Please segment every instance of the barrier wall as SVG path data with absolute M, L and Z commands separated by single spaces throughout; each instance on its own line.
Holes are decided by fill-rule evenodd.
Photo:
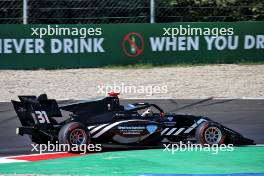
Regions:
M 232 22 L 228 23 L 177 23 L 155 24 L 116 24 L 94 25 L 0 25 L 0 69 L 27 69 L 50 68 L 68 68 L 91 67 L 99 67 L 113 65 L 123 65 L 149 63 L 156 65 L 164 64 L 207 63 L 226 63 L 249 62 L 264 61 L 264 22 Z

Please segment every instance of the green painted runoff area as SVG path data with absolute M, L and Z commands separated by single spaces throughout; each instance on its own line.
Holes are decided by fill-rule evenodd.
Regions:
M 264 147 L 259 147 L 256 146 L 252 147 L 238 147 L 234 148 L 234 151 L 226 152 L 220 152 L 217 154 L 212 154 L 212 152 L 204 151 L 198 151 L 176 152 L 173 154 L 167 151 L 163 151 L 162 149 L 148 150 L 113 152 L 100 153 L 81 156 L 72 157 L 35 162 L 21 163 L 0 164 L 0 174 L 30 174 L 53 175 L 53 174 L 60 175 L 127 175 L 150 174 L 219 174 L 242 173 L 264 173 Z

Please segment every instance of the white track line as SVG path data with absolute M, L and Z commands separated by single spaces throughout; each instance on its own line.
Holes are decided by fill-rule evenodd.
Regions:
M 259 147 L 264 147 L 264 144 L 258 144 L 254 145 L 242 145 L 248 147 L 254 146 Z
M 54 153 L 49 153 L 35 154 L 19 155 L 8 156 L 4 157 L 0 157 L 0 164 L 9 163 L 24 162 L 30 162 L 26 160 L 22 160 L 18 159 L 21 157 L 34 156 L 36 156 L 50 154 L 55 154 L 66 153 L 68 152 L 52 152 Z M 11 159 L 13 158 L 19 158 L 17 159 Z
M 4 158 L 0 158 L 0 164 L 9 163 L 22 162 L 27 162 L 29 161 L 23 160 L 12 159 Z
M 9 156 L 1 157 L 0 158 L 6 158 L 19 157 L 32 156 L 36 156 L 48 154 L 58 154 L 62 153 L 60 154 L 65 153 L 69 153 L 67 152 L 55 152 L 51 153 L 43 153 L 39 154 L 41 153 L 35 154 L 31 154 L 17 155 L 13 155 Z

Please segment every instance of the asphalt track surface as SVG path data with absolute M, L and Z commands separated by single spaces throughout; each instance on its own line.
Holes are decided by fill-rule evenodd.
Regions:
M 138 102 L 145 102 L 154 103 L 158 105 L 163 108 L 167 112 L 172 112 L 190 114 L 201 115 L 209 117 L 213 120 L 218 122 L 242 134 L 246 137 L 254 140 L 258 144 L 264 144 L 264 99 L 212 99 L 195 99 L 193 100 L 189 99 L 185 100 L 175 99 L 170 99 L 132 100 L 121 100 L 121 104 L 131 103 Z M 31 144 L 29 137 L 25 136 L 19 136 L 15 134 L 15 129 L 21 125 L 16 115 L 10 102 L 0 102 L 0 156 L 9 156 L 23 154 L 30 154 L 32 149 Z M 63 101 L 62 104 L 66 104 Z

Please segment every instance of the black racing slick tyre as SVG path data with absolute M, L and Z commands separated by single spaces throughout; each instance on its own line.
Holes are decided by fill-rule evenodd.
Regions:
M 61 128 L 59 132 L 58 139 L 60 144 L 68 144 L 72 147 L 75 146 L 88 145 L 90 142 L 90 134 L 88 130 L 83 124 L 76 122 L 72 122 L 65 125 Z
M 226 134 L 221 125 L 218 124 L 214 122 L 210 122 L 208 121 L 201 124 L 197 127 L 195 137 L 197 141 L 197 143 L 204 145 L 204 144 L 215 145 L 220 145 L 225 143 Z

